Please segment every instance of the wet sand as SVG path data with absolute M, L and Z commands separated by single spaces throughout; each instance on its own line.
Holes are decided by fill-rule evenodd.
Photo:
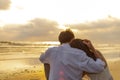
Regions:
M 6 71 L 0 72 L 0 80 L 45 80 L 44 70 L 43 65 L 37 65 L 35 66 L 28 67 L 17 69 L 12 70 L 14 71 Z M 115 59 L 117 60 L 113 60 L 107 61 L 109 66 L 110 71 L 114 79 L 115 80 L 120 80 L 120 59 Z
M 118 59 L 114 60 L 108 61 L 109 68 L 112 75 L 114 79 L 115 80 L 120 80 L 120 59 Z
M 30 67 L 27 67 L 23 69 L 18 69 L 15 71 L 8 71 L 0 72 L 0 80 L 45 80 L 44 71 L 43 67 L 41 66 L 34 66 Z

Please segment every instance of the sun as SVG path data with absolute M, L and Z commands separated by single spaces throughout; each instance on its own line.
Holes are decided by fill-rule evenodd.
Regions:
M 66 27 L 63 25 L 59 25 L 58 28 L 64 30 L 68 28 L 70 27 Z

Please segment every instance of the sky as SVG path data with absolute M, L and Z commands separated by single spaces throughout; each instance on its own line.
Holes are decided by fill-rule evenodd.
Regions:
M 0 36 L 0 40 L 24 41 L 56 41 L 58 35 L 61 30 L 63 30 L 68 27 L 72 29 L 75 34 L 76 37 L 81 38 L 87 38 L 97 43 L 120 43 L 120 36 L 119 38 L 120 30 L 120 13 L 119 9 L 120 5 L 119 4 L 119 0 L 0 0 Z

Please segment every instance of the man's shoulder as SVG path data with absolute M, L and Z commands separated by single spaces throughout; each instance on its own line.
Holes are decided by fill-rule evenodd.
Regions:
M 82 50 L 75 48 L 69 47 L 71 48 L 68 48 L 67 52 L 68 51 L 75 54 L 81 54 L 81 55 L 86 53 Z
M 78 52 L 83 52 L 83 50 L 75 48 L 70 47 L 69 49 L 68 47 L 68 50 Z
M 58 46 L 54 46 L 56 47 L 50 47 L 46 50 L 49 51 L 53 51 L 58 49 Z
M 61 47 L 66 50 L 68 51 L 75 52 L 73 51 L 78 52 L 84 52 L 82 50 L 75 48 L 72 47 L 68 44 L 64 44 L 59 47 Z

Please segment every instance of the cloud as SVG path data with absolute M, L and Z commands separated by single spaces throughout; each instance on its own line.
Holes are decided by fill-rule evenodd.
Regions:
M 11 3 L 11 1 L 9 0 L 0 0 L 0 10 L 5 10 L 9 8 Z
M 16 24 L 8 25 L 4 26 L 3 29 L 0 30 L 1 34 L 0 33 L 0 37 L 4 37 L 0 40 L 23 40 L 34 41 L 49 40 L 57 40 L 57 36 L 60 30 L 59 31 L 57 22 L 48 20 L 46 19 L 41 19 L 38 18 L 34 19 L 28 22 L 30 23 L 23 25 L 18 24 L 14 25 Z
M 77 24 L 73 24 L 69 25 L 71 28 L 76 29 L 78 30 L 77 37 L 82 38 L 87 38 L 96 42 L 103 43 L 109 43 L 107 42 L 112 43 L 120 43 L 119 40 L 120 42 L 120 35 L 119 37 L 120 31 L 120 19 L 115 18 L 111 17 L 112 18 L 103 19 L 105 20 L 100 20 L 92 22 L 83 23 Z
M 35 18 L 37 19 L 30 20 L 27 24 L 21 25 L 23 24 L 12 24 L 6 25 L 0 29 L 0 38 L 1 36 L 0 40 L 6 40 L 10 41 L 8 40 L 21 41 L 57 41 L 58 39 L 57 40 L 60 31 L 62 30 L 57 27 L 59 26 L 57 22 L 45 19 Z M 98 20 L 93 22 L 89 22 L 77 24 L 73 24 L 69 25 L 71 28 L 72 29 L 77 30 L 77 32 L 74 32 L 76 37 L 79 38 L 83 38 L 81 39 L 86 38 L 92 40 L 92 42 L 99 43 L 120 43 L 120 36 L 119 38 L 120 30 L 120 19 L 114 18 L 107 18 L 109 19 Z

